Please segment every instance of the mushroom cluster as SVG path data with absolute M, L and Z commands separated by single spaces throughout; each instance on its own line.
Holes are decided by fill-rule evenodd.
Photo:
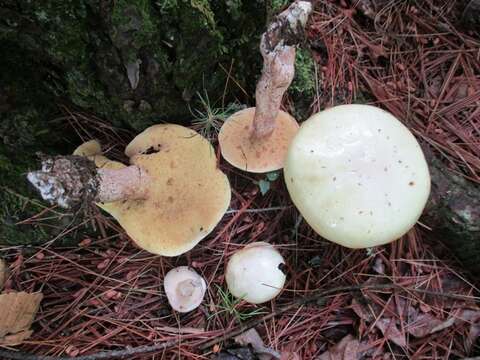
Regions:
M 377 107 L 364 105 L 341 105 L 316 114 L 304 122 L 290 146 L 284 171 L 285 182 L 292 200 L 307 222 L 321 236 L 331 241 L 350 248 L 365 248 L 384 244 L 396 240 L 408 231 L 416 223 L 424 208 L 430 192 L 430 179 L 428 166 L 420 146 L 411 132 L 391 114 Z

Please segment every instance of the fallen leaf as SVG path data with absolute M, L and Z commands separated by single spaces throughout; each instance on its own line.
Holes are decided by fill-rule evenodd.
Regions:
M 471 353 L 472 348 L 480 334 L 480 323 L 479 325 L 475 325 L 471 324 L 470 329 L 466 339 L 465 340 L 465 347 L 467 351 L 467 353 Z
M 382 318 L 376 321 L 375 325 L 382 333 L 386 339 L 391 341 L 401 347 L 406 347 L 406 342 L 405 335 L 401 333 L 396 324 L 395 320 L 390 318 Z
M 360 303 L 355 299 L 353 299 L 352 302 L 351 307 L 352 309 L 359 318 L 368 322 L 372 322 L 374 320 L 374 316 L 370 310 L 367 305 Z
M 428 313 L 423 314 L 419 314 L 412 322 L 409 322 L 407 328 L 406 326 L 406 331 L 413 336 L 417 338 L 424 337 L 432 333 L 433 329 L 443 323 L 441 319 L 436 318 Z
M 361 358 L 361 353 L 359 350 L 360 345 L 359 341 L 349 334 L 343 338 L 340 342 L 327 351 L 321 354 L 316 360 L 356 360 Z
M 385 266 L 383 262 L 382 258 L 377 256 L 374 261 L 373 270 L 379 274 L 385 274 Z
M 241 348 L 233 349 L 229 349 L 222 351 L 213 357 L 213 359 L 218 360 L 257 360 L 258 358 L 252 349 L 248 347 L 243 347 Z
M 415 337 L 420 338 L 438 332 L 461 322 L 467 322 L 471 324 L 471 327 L 470 331 L 472 332 L 472 327 L 475 326 L 480 319 L 480 310 L 471 310 L 467 309 L 461 311 L 457 314 L 452 314 L 452 316 L 445 320 L 439 319 L 429 314 L 419 314 L 414 321 L 409 323 L 406 331 Z M 475 333 L 474 329 L 472 333 Z
M 302 360 L 302 359 L 298 353 L 293 351 L 294 352 L 288 351 L 282 351 L 280 360 Z
M 38 310 L 39 305 L 43 297 L 43 293 L 10 292 L 12 293 L 0 294 L 0 345 L 18 345 L 32 334 L 30 327 Z
M 253 328 L 235 337 L 235 342 L 242 346 L 246 346 L 250 345 L 261 360 L 262 359 L 268 360 L 271 359 L 280 359 L 281 355 L 276 351 L 270 348 L 266 347 L 262 339 L 256 330 Z

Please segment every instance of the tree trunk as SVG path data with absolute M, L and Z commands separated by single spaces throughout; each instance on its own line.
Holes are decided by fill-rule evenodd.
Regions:
M 51 238 L 51 234 L 33 226 L 15 226 L 17 222 L 38 213 L 41 209 L 30 200 L 36 199 L 36 194 L 28 188 L 25 173 L 36 168 L 37 159 L 35 154 L 38 150 L 48 154 L 69 154 L 80 139 L 71 131 L 65 131 L 65 124 L 53 121 L 58 114 L 57 102 L 66 103 L 71 107 L 89 111 L 119 127 L 133 129 L 138 132 L 150 125 L 161 121 L 186 123 L 192 116 L 189 107 L 196 108 L 197 91 L 205 98 L 204 90 L 215 107 L 222 106 L 217 101 L 227 92 L 225 103 L 237 98 L 243 102 L 252 101 L 243 94 L 252 94 L 261 69 L 261 56 L 258 50 L 259 37 L 264 30 L 267 13 L 273 10 L 269 1 L 155 0 L 46 0 L 41 2 L 22 0 L 3 0 L 0 5 L 0 165 L 1 178 L 0 201 L 0 242 L 6 244 L 36 243 Z
M 472 182 L 470 182 L 448 170 L 438 159 L 427 153 L 429 162 L 432 182 L 432 191 L 422 221 L 433 230 L 434 239 L 445 243 L 472 274 L 480 274 L 480 187 Z

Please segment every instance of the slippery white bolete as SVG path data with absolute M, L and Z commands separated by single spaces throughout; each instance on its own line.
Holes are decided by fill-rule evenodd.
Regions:
M 278 15 L 262 36 L 260 48 L 264 63 L 261 77 L 256 88 L 256 107 L 243 110 L 236 113 L 226 120 L 219 133 L 219 139 L 222 155 L 229 163 L 238 168 L 249 172 L 262 173 L 277 170 L 283 167 L 289 143 L 298 130 L 298 123 L 292 116 L 280 110 L 282 98 L 293 79 L 296 47 L 303 35 L 303 30 L 313 7 L 310 2 L 297 0 L 284 11 Z
M 60 204 L 68 205 L 92 190 L 91 200 L 114 217 L 138 246 L 153 253 L 166 256 L 177 256 L 190 250 L 202 239 L 210 233 L 223 216 L 230 202 L 231 191 L 227 177 L 218 168 L 214 149 L 206 139 L 193 130 L 177 125 L 153 125 L 133 139 L 124 152 L 130 159 L 130 166 L 110 160 L 98 153 L 100 147 L 98 143 L 89 142 L 80 146 L 75 153 L 83 155 L 94 161 L 94 165 L 82 164 L 81 156 L 59 157 L 43 161 L 42 171 L 29 173 L 28 178 L 42 193 L 43 198 Z
M 430 192 L 430 178 L 427 164 L 420 146 L 410 131 L 391 114 L 374 106 L 360 105 L 342 105 L 320 112 L 304 122 L 290 146 L 284 171 L 285 181 L 292 200 L 309 225 L 321 236 L 331 241 L 350 248 L 364 248 L 384 244 L 397 239 L 406 233 L 416 222 L 422 213 Z
M 230 259 L 227 265 L 225 277 L 228 288 L 231 294 L 250 303 L 259 304 L 270 300 L 277 296 L 283 288 L 286 278 L 283 268 L 285 262 L 281 254 L 271 245 L 265 242 L 256 242 L 246 246 L 242 249 L 236 252 Z
M 192 269 L 187 266 L 180 266 L 169 271 L 164 278 L 164 289 L 169 303 L 174 310 L 182 313 L 192 311 L 200 305 L 203 299 L 207 287 L 204 279 Z

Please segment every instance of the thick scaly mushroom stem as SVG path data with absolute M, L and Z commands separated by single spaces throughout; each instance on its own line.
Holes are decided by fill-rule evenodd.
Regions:
M 260 46 L 260 50 L 264 61 L 262 74 L 256 88 L 256 108 L 254 120 L 252 137 L 257 139 L 267 137 L 271 135 L 275 128 L 275 120 L 278 114 L 283 96 L 293 79 L 296 47 L 303 37 L 305 25 L 312 10 L 312 6 L 310 2 L 297 0 L 283 12 L 279 14 L 273 22 L 269 25 L 267 30 L 262 36 Z
M 42 161 L 42 170 L 28 173 L 27 178 L 41 194 L 42 198 L 53 204 L 57 204 L 64 208 L 70 208 L 87 203 L 96 202 L 109 202 L 130 199 L 146 199 L 149 180 L 148 176 L 144 170 L 136 166 L 129 166 L 118 170 L 108 169 L 97 169 L 94 162 L 83 156 L 70 155 L 72 156 L 45 157 Z

